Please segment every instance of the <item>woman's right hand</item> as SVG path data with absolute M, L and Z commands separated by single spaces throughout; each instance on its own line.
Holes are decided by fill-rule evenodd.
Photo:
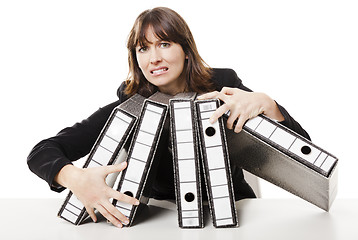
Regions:
M 89 168 L 79 168 L 71 164 L 64 166 L 56 176 L 55 181 L 59 184 L 69 189 L 84 205 L 88 213 L 94 222 L 96 222 L 97 218 L 93 210 L 96 209 L 109 221 L 114 225 L 121 228 L 125 223 L 125 225 L 129 223 L 129 219 L 120 212 L 110 201 L 111 198 L 134 205 L 139 205 L 139 201 L 136 199 L 119 192 L 108 186 L 105 181 L 106 177 L 111 173 L 120 172 L 127 167 L 127 162 L 120 163 L 121 164 Z

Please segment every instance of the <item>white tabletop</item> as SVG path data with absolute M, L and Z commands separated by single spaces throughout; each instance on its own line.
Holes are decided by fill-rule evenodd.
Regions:
M 178 227 L 176 209 L 175 204 L 167 201 L 159 201 L 151 200 L 148 207 L 142 213 L 132 227 L 120 229 L 108 224 L 102 217 L 100 223 L 87 222 L 77 226 L 57 217 L 57 213 L 63 201 L 62 199 L 0 199 L 0 204 L 2 208 L 0 231 L 0 239 L 6 240 L 15 239 L 34 239 L 38 240 L 45 239 L 64 239 L 68 240 L 75 239 L 99 240 L 110 239 L 167 239 L 171 240 L 182 239 L 194 240 L 199 239 L 243 240 L 248 239 L 256 240 L 263 239 L 307 240 L 311 239 L 318 240 L 327 240 L 336 239 L 343 240 L 358 239 L 358 199 L 336 199 L 329 213 L 300 199 L 258 199 L 242 200 L 237 203 L 237 207 L 240 227 L 236 228 L 217 229 L 213 226 L 206 206 L 205 211 L 205 227 L 201 229 L 182 229 Z

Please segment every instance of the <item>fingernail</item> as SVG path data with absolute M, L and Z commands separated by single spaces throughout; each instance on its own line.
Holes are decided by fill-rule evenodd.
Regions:
M 128 219 L 123 222 L 126 226 L 127 225 L 129 224 L 129 220 Z
M 141 203 L 137 200 L 135 203 L 135 205 L 139 205 Z
M 214 119 L 210 118 L 209 120 L 210 124 L 213 124 L 214 123 Z
M 123 226 L 123 225 L 119 223 L 117 226 L 118 228 L 122 228 Z

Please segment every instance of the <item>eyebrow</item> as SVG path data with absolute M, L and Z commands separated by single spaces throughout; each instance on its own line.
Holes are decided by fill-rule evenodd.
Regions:
M 159 39 L 158 40 L 154 42 L 155 43 L 145 40 L 146 41 L 142 41 L 143 45 L 141 43 L 140 45 L 140 41 L 137 45 L 136 48 L 138 47 L 142 47 L 146 45 L 144 44 L 154 44 L 159 43 L 164 41 L 165 42 L 171 42 L 173 41 Z

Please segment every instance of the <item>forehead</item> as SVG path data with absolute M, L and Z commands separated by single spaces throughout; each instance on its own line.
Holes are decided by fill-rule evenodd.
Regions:
M 168 35 L 161 26 L 158 26 L 154 27 L 151 25 L 150 25 L 140 30 L 138 37 L 136 46 L 143 46 L 147 44 L 149 44 L 160 41 L 165 41 L 176 42 L 168 36 Z
M 144 38 L 143 40 L 148 43 L 152 43 L 163 40 L 159 37 L 157 35 L 154 31 L 152 27 L 151 26 L 147 28 L 144 32 Z

